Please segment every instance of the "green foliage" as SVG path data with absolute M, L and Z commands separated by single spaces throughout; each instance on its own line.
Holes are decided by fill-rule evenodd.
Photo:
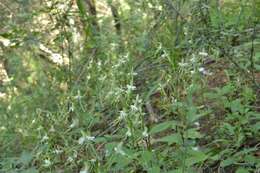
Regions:
M 234 1 L 230 0 L 216 1 L 200 0 L 192 1 L 178 0 L 174 1 L 168 0 L 135 1 L 127 0 L 118 1 L 48 0 L 40 1 L 32 0 L 12 1 L 2 0 L 0 4 L 0 160 L 0 172 L 9 173 L 64 172 L 96 173 L 115 172 L 181 173 L 216 172 L 244 173 L 260 171 L 259 146 L 260 137 L 259 88 L 260 49 L 259 44 L 259 22 L 260 7 L 258 2 L 253 0 Z M 115 22 L 119 22 L 121 31 L 117 32 Z M 110 13 L 112 6 L 119 16 Z

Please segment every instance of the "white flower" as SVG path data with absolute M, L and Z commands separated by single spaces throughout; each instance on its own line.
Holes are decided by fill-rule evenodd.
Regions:
M 44 167 L 49 167 L 51 165 L 51 161 L 49 159 L 45 159 L 44 162 Z
M 194 54 L 192 54 L 192 58 L 189 60 L 193 63 L 197 62 L 196 61 L 196 58 Z
M 8 94 L 0 92 L 0 99 L 4 99 L 7 95 Z
M 144 137 L 148 137 L 148 131 L 147 133 L 148 130 L 146 126 L 144 130 L 142 133 L 142 134 Z
M 136 105 L 132 105 L 130 106 L 131 110 L 135 112 L 136 111 L 138 111 L 138 109 Z
M 118 146 L 114 148 L 115 152 L 118 154 L 120 154 L 124 156 L 125 155 L 127 154 L 123 151 L 122 147 L 122 143 L 121 143 L 117 145 Z
M 51 7 L 52 6 L 52 2 L 51 1 L 47 1 L 46 3 L 47 7 Z
M 41 142 L 48 140 L 50 138 L 46 135 L 48 134 L 44 135 L 42 139 L 41 138 Z
M 127 88 L 128 92 L 135 90 L 136 90 L 136 87 L 133 85 L 127 85 Z
M 120 119 L 124 119 L 127 115 L 127 113 L 123 111 L 120 111 Z
M 55 129 L 53 125 L 52 125 L 49 131 L 51 132 L 55 132 Z
M 77 127 L 79 123 L 79 120 L 77 119 L 73 119 L 73 121 L 71 125 L 68 127 L 72 128 Z
M 131 129 L 130 131 L 129 127 L 126 133 L 126 136 L 130 136 L 128 137 L 132 136 Z
M 55 149 L 54 152 L 55 154 L 59 154 L 63 152 L 63 150 Z
M 51 56 L 51 60 L 55 63 L 61 65 L 63 64 L 63 60 L 62 55 L 61 55 L 57 53 L 52 53 Z
M 187 67 L 188 65 L 188 63 L 180 62 L 177 64 L 181 67 Z
M 56 6 L 58 7 L 57 8 L 60 10 L 65 10 L 67 8 L 66 4 L 60 4 Z
M 72 162 L 74 160 L 70 155 L 67 160 L 68 162 Z
M 199 72 L 204 73 L 205 72 L 205 68 L 204 67 L 200 67 L 198 70 Z
M 199 52 L 199 55 L 202 56 L 208 56 L 208 53 L 204 52 Z
M 191 148 L 195 151 L 198 151 L 199 149 L 199 147 L 193 147 Z
M 1 126 L 0 129 L 0 131 L 2 131 L 6 130 L 6 127 L 5 126 Z
M 81 146 L 85 141 L 85 137 L 80 137 L 78 141 L 78 142 Z
M 89 161 L 93 162 L 96 162 L 96 159 L 92 159 Z
M 194 124 L 197 128 L 198 126 L 199 128 L 200 124 L 199 122 L 195 122 Z
M 87 141 L 92 141 L 96 138 L 93 136 L 83 136 L 79 138 L 78 143 L 81 145 L 85 143 Z
M 177 103 L 177 99 L 173 97 L 172 96 L 172 101 L 173 103 Z
M 8 47 L 11 43 L 11 41 L 10 40 L 3 37 L 0 37 L 0 42 L 2 42 L 2 44 L 6 47 Z
M 93 136 L 86 136 L 85 138 L 90 141 L 92 141 L 96 138 Z
M 201 67 L 197 70 L 200 72 L 204 75 L 212 75 L 212 73 L 211 73 L 207 71 L 206 71 L 204 67 Z

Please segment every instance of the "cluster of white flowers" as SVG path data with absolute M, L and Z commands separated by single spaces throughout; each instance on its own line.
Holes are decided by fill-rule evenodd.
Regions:
M 55 154 L 61 154 L 63 151 L 64 150 L 56 149 L 52 152 Z
M 177 64 L 181 67 L 187 67 L 189 64 L 185 62 L 180 62 Z
M 118 113 L 120 113 L 119 119 L 121 120 L 126 118 L 127 114 L 125 111 L 122 110 Z
M 11 40 L 5 38 L 0 36 L 0 41 L 3 45 L 5 47 L 15 46 L 17 44 L 13 42 L 12 44 Z
M 212 73 L 206 70 L 204 67 L 201 67 L 197 70 L 204 75 L 212 75 Z
M 41 142 L 47 141 L 49 138 L 47 134 L 46 134 L 42 137 Z
M 141 109 L 140 105 L 142 105 L 142 99 L 139 98 L 139 95 L 137 95 L 135 99 L 134 101 L 133 99 L 133 103 L 134 104 L 130 105 L 130 108 L 131 112 L 135 113 L 136 112 L 141 111 Z
M 124 55 L 122 58 L 119 58 L 117 63 L 111 67 L 113 68 L 117 68 L 126 63 L 129 61 L 129 54 Z
M 69 156 L 67 159 L 68 162 L 73 162 L 74 160 L 75 159 L 76 159 L 78 155 L 77 151 L 74 150 L 73 155 Z
M 81 145 L 88 141 L 94 141 L 95 139 L 95 137 L 94 136 L 90 136 L 84 135 L 78 139 L 78 143 Z
M 130 105 L 130 108 L 132 112 L 137 112 L 139 110 L 137 106 L 134 104 L 135 105 Z
M 69 156 L 67 159 L 68 162 L 73 162 L 73 160 L 74 160 L 72 156 Z
M 135 76 L 139 74 L 135 72 L 131 72 L 126 74 L 129 76 Z
M 44 52 L 50 56 L 49 59 L 54 63 L 58 65 L 68 65 L 66 60 L 66 62 L 65 62 L 62 55 L 57 53 L 54 53 L 48 48 L 42 44 L 39 44 L 39 49 Z
M 136 90 L 136 86 L 132 85 L 127 85 L 126 88 L 127 88 L 126 92 L 129 93 L 130 93 L 135 90 Z

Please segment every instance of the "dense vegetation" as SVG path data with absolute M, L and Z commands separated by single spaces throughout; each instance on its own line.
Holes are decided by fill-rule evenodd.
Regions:
M 255 0 L 42 0 L 0 0 L 0 7 L 0 173 L 79 173 L 227 173 L 251 173 L 260 171 L 260 11 L 260 1 Z

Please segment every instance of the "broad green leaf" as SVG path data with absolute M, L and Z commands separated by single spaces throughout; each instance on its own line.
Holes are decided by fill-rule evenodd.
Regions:
M 153 153 L 149 151 L 143 151 L 141 154 L 141 161 L 147 163 L 151 161 L 153 157 Z
M 21 154 L 19 161 L 20 160 L 23 165 L 28 165 L 31 161 L 33 159 L 33 155 L 29 152 L 25 151 Z
M 234 164 L 236 162 L 234 158 L 228 158 L 228 159 L 221 161 L 220 166 L 224 168 L 224 167 Z
M 206 154 L 201 151 L 195 151 L 197 152 L 193 152 L 192 156 L 187 158 L 186 162 L 187 166 L 191 166 L 197 163 L 199 163 L 205 161 L 208 157 Z
M 242 112 L 243 108 L 243 105 L 242 107 L 240 99 L 236 99 L 236 100 L 231 101 L 230 106 L 231 110 L 233 113 L 236 112 Z
M 176 125 L 176 122 L 172 121 L 167 121 L 156 125 L 151 128 L 150 133 L 151 134 L 155 134 L 163 131 L 172 127 Z
M 260 65 L 256 64 L 254 66 L 257 71 L 260 71 Z
M 166 136 L 162 138 L 157 140 L 159 142 L 166 142 L 170 145 L 174 143 L 179 144 L 183 143 L 182 142 L 182 139 L 180 134 L 174 134 L 172 135 Z

